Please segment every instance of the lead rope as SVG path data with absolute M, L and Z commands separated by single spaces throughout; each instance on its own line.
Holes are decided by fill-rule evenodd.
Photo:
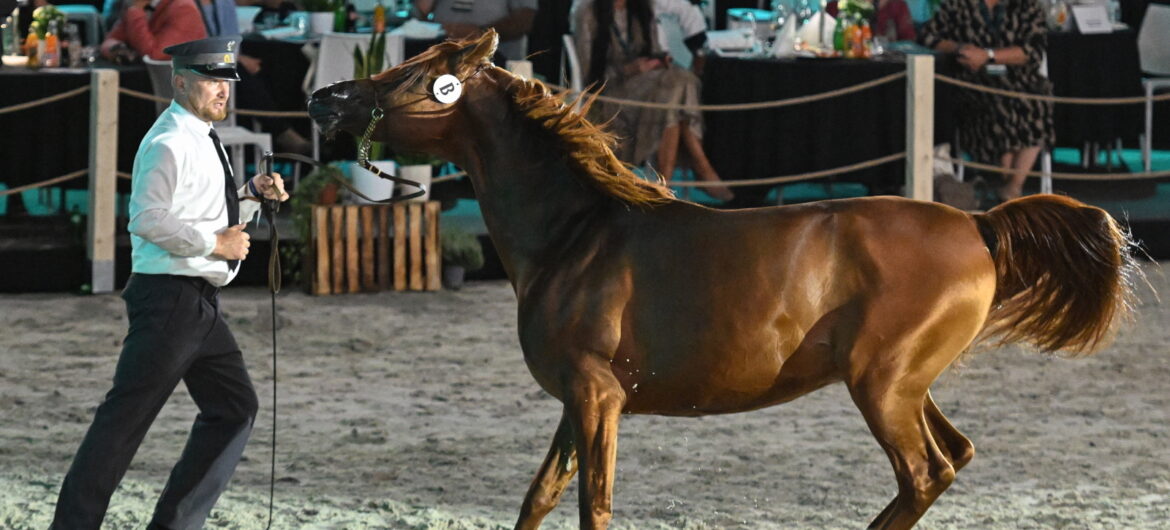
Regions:
M 269 504 L 266 530 L 271 530 L 274 517 L 274 503 L 277 433 L 277 326 L 276 295 L 281 289 L 282 273 L 279 256 L 279 236 L 275 222 L 275 213 L 279 211 L 280 201 L 259 197 L 263 215 L 269 225 L 270 247 L 268 274 L 268 286 L 270 291 L 271 309 L 272 364 L 273 376 L 272 401 L 272 425 Z M 358 161 L 361 166 L 382 178 L 417 188 L 415 192 L 406 195 L 380 200 L 373 199 L 354 188 L 346 181 L 334 175 L 336 181 L 352 193 L 370 202 L 388 204 L 396 203 L 421 196 L 426 193 L 426 185 L 411 180 L 385 174 L 368 162 L 368 155 L 372 134 L 384 113 L 380 107 L 375 107 L 371 113 L 371 120 L 361 139 L 358 150 Z M 275 154 L 265 151 L 260 171 L 271 178 L 274 167 L 274 157 L 302 162 L 317 167 L 324 166 L 320 162 L 298 154 L 288 153 Z
M 270 247 L 268 278 L 271 306 L 272 367 L 273 374 L 272 401 L 272 427 L 270 473 L 270 484 L 268 514 L 266 530 L 270 530 L 273 522 L 275 481 L 277 432 L 277 326 L 276 295 L 281 287 L 281 270 L 279 256 L 279 236 L 275 222 L 275 213 L 279 211 L 280 203 L 279 199 L 271 200 L 261 197 L 261 207 L 264 217 L 269 225 Z M 273 153 L 265 152 L 263 162 L 263 172 L 271 178 L 273 170 Z

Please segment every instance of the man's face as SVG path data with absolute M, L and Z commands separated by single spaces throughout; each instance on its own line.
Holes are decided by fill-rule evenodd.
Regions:
M 182 105 L 202 120 L 209 122 L 219 121 L 225 119 L 227 114 L 227 104 L 230 91 L 227 80 L 207 77 L 188 72 L 182 72 L 175 78 L 175 99 Z

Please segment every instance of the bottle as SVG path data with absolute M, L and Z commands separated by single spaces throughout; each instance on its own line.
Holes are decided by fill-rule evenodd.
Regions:
M 57 22 L 51 21 L 45 35 L 44 42 L 44 50 L 41 59 L 41 64 L 46 67 L 56 67 L 60 65 L 60 44 L 58 35 Z
M 834 30 L 832 47 L 834 51 L 843 52 L 845 49 L 845 37 L 846 17 L 843 15 L 838 17 Z
M 335 0 L 334 7 L 334 16 L 333 31 L 340 33 L 345 32 L 348 20 L 347 11 L 347 4 L 342 0 Z
M 27 66 L 30 68 L 39 68 L 40 65 L 39 56 L 40 43 L 35 31 L 30 31 L 26 39 L 24 49 L 27 56 Z
M 381 33 L 385 32 L 386 22 L 386 11 L 381 1 L 379 1 L 375 6 L 373 13 L 372 29 L 374 33 Z
M 81 51 L 83 46 L 81 42 L 78 29 L 76 25 L 70 24 L 69 29 L 66 33 L 67 37 L 67 55 L 69 68 L 77 68 L 81 66 Z M 63 55 L 62 63 L 66 64 Z

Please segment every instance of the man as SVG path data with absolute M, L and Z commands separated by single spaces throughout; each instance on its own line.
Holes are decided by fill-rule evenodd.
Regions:
M 218 289 L 231 281 L 249 250 L 249 237 L 240 221 L 253 217 L 259 208 L 258 196 L 287 201 L 281 177 L 257 175 L 237 190 L 226 154 L 211 123 L 225 118 L 230 81 L 237 79 L 235 39 L 213 38 L 173 45 L 164 51 L 172 57 L 174 99 L 142 140 L 133 165 L 129 229 L 131 233 L 133 272 L 122 295 L 129 315 L 129 327 L 110 390 L 102 402 L 64 480 L 52 529 L 98 529 L 111 497 L 155 417 L 181 379 L 200 410 L 185 447 L 158 502 L 149 529 L 199 529 L 236 468 L 249 434 L 258 404 L 241 352 L 219 309 Z
M 415 0 L 415 7 L 422 18 L 433 12 L 435 21 L 442 25 L 449 38 L 456 39 L 463 39 L 475 36 L 487 28 L 494 28 L 499 35 L 499 45 L 496 52 L 507 60 L 522 60 L 526 58 L 527 50 L 527 34 L 532 28 L 537 8 L 537 0 Z
M 200 10 L 193 0 L 126 0 L 121 15 L 100 47 L 103 57 L 118 62 L 130 62 L 143 55 L 159 60 L 169 59 L 163 49 L 175 44 L 207 37 Z

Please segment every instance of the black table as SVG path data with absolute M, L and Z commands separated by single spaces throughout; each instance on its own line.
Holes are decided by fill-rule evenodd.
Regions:
M 904 151 L 906 81 L 902 79 L 859 92 L 816 102 L 764 110 L 705 113 L 705 147 L 711 162 L 724 179 L 755 179 L 829 169 Z M 703 77 L 703 103 L 708 104 L 739 103 L 771 101 L 820 93 L 854 85 L 905 70 L 903 60 L 795 59 L 750 59 L 712 56 L 708 58 Z M 894 193 L 904 180 L 904 162 L 896 161 L 873 168 L 833 177 L 839 181 L 862 182 L 868 185 L 871 193 Z M 936 82 L 936 143 L 948 141 L 954 132 L 947 108 L 949 88 Z M 736 188 L 735 206 L 759 205 L 771 186 Z
M 1097 98 L 1143 96 L 1140 67 L 1135 30 L 1125 30 L 1107 34 L 1084 35 L 1064 32 L 1050 33 L 1048 39 L 1048 72 L 1056 96 Z M 1110 146 L 1115 139 L 1120 138 L 1129 145 L 1135 146 L 1143 127 L 1143 107 L 1140 103 L 1114 106 L 1056 104 L 1054 115 L 1057 145 L 1081 148 L 1088 141 Z
M 12 187 L 45 180 L 88 167 L 90 96 L 89 92 L 37 107 L 0 115 L 0 131 L 4 131 L 4 141 L 0 143 L 0 181 Z M 0 108 L 42 98 L 90 84 L 91 76 L 89 69 L 48 68 L 37 70 L 15 67 L 0 68 Z M 139 142 L 155 119 L 154 102 L 123 95 L 119 98 L 118 171 L 130 172 Z M 118 69 L 121 87 L 151 93 L 151 83 L 143 65 L 121 66 L 99 63 L 99 67 Z M 59 186 L 74 189 L 87 187 L 86 179 L 76 179 Z M 119 185 L 129 187 L 124 181 Z

